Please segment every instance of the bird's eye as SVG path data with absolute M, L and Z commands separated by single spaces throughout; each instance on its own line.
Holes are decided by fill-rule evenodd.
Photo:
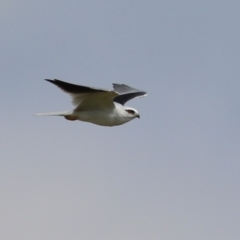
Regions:
M 130 114 L 134 115 L 135 113 L 136 112 L 130 109 L 125 110 Z

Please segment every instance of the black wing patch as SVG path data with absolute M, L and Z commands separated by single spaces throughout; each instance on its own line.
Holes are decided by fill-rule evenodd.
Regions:
M 55 80 L 45 79 L 47 81 L 57 86 L 63 90 L 63 91 L 74 94 L 88 93 L 105 92 L 105 90 L 98 89 L 94 89 L 86 86 L 77 85 L 65 82 L 60 80 L 54 79 Z
M 144 91 L 136 89 L 133 88 L 124 84 L 113 84 L 114 90 L 114 91 L 118 93 L 119 95 L 115 97 L 113 101 L 119 103 L 123 105 L 128 101 L 132 99 L 137 97 L 146 95 L 147 93 Z

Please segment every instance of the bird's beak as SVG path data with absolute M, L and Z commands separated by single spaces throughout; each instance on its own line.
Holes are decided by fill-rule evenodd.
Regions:
M 138 114 L 136 117 L 140 119 L 140 115 Z

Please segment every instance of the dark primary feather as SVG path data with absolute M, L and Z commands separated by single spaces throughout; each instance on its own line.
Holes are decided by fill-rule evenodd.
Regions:
M 66 92 L 75 94 L 86 93 L 92 93 L 101 92 L 105 92 L 105 90 L 91 88 L 86 86 L 77 85 L 69 83 L 59 80 L 56 79 L 52 80 L 48 79 L 44 79 L 47 81 L 57 86 L 62 89 L 62 90 Z
M 147 94 L 145 91 L 139 90 L 131 87 L 124 84 L 119 84 L 113 83 L 114 91 L 121 95 L 115 97 L 113 101 L 119 103 L 123 105 L 128 101 L 136 97 L 143 96 Z

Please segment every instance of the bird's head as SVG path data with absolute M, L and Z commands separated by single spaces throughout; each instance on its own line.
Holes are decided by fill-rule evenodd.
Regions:
M 140 118 L 140 116 L 137 110 L 133 108 L 128 107 L 124 107 L 125 112 L 125 116 L 130 119 L 139 118 Z

